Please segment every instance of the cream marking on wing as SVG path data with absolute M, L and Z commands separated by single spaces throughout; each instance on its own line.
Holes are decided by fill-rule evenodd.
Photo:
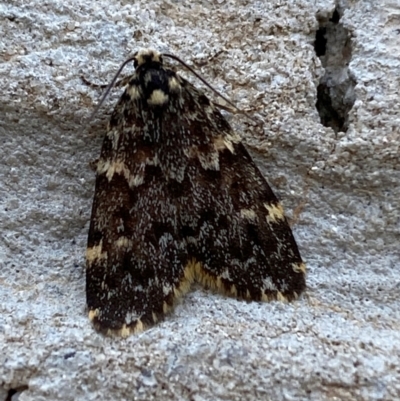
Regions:
M 206 153 L 200 152 L 202 153 L 198 153 L 198 158 L 202 167 L 207 170 L 207 169 L 214 170 L 219 170 L 220 166 L 219 165 L 219 156 L 218 152 Z
M 140 319 L 137 319 L 136 323 L 133 327 L 128 325 L 124 324 L 121 329 L 116 331 L 111 329 L 108 330 L 107 334 L 112 336 L 113 335 L 121 336 L 121 337 L 125 338 L 132 334 L 134 334 L 142 332 L 145 328 L 144 324 L 143 323 Z
M 178 92 L 180 90 L 181 86 L 179 82 L 175 77 L 171 77 L 168 82 L 168 85 L 171 92 Z
M 224 136 L 219 136 L 213 139 L 214 148 L 218 151 L 221 151 L 227 149 L 233 154 L 235 153 L 234 150 L 234 144 L 237 144 L 241 142 L 241 137 L 235 134 L 231 135 L 232 134 L 229 134 Z
M 265 292 L 266 290 L 269 291 L 276 291 L 277 289 L 275 285 L 272 281 L 270 277 L 267 277 L 262 280 L 263 287 L 262 285 L 262 291 Z
M 130 189 L 131 188 L 136 187 L 142 185 L 144 181 L 144 174 L 138 174 L 130 177 L 128 181 Z
M 294 272 L 298 273 L 302 272 L 300 273 L 306 274 L 306 264 L 304 263 L 294 263 L 293 262 L 292 267 L 294 271 Z
M 133 188 L 143 184 L 144 180 L 144 168 L 145 162 L 141 167 L 141 172 L 137 174 L 131 174 L 131 173 L 128 167 L 123 161 L 119 160 L 114 161 L 110 162 L 106 160 L 99 160 L 97 168 L 97 173 L 102 174 L 106 173 L 106 177 L 110 182 L 115 174 L 123 175 L 128 182 L 129 187 Z M 155 162 L 150 160 L 148 164 L 154 163 Z
M 270 222 L 277 223 L 279 219 L 280 220 L 284 220 L 285 219 L 282 205 L 279 202 L 277 205 L 273 204 L 264 203 L 264 207 L 267 209 L 268 213 L 267 219 L 268 223 L 272 223 Z
M 277 300 L 283 302 L 287 302 L 287 298 L 279 291 L 277 291 Z
M 240 212 L 241 217 L 244 219 L 251 220 L 249 221 L 254 221 L 257 219 L 257 215 L 255 211 L 252 209 L 241 209 Z
M 92 321 L 97 317 L 98 317 L 100 312 L 99 309 L 95 309 L 93 310 L 89 310 L 88 316 L 90 321 Z
M 103 240 L 101 240 L 99 244 L 94 246 L 90 248 L 88 247 L 86 251 L 86 259 L 90 266 L 95 260 L 100 260 L 107 259 L 108 255 L 107 252 L 102 252 L 102 250 Z
M 166 296 L 170 294 L 172 290 L 172 286 L 168 284 L 167 285 L 163 285 L 163 288 L 162 286 L 164 296 Z
M 115 244 L 118 248 L 122 248 L 131 249 L 133 242 L 132 240 L 124 236 L 123 236 L 119 238 L 118 239 L 115 243 Z
M 228 269 L 226 269 L 221 273 L 220 277 L 223 279 L 231 281 L 230 273 Z
M 111 164 L 109 160 L 100 159 L 97 164 L 97 168 L 96 171 L 98 175 L 100 175 L 104 173 L 109 169 L 110 165 Z
M 163 304 L 163 313 L 166 314 L 173 308 L 170 306 L 164 301 Z
M 131 85 L 127 87 L 127 92 L 131 98 L 131 99 L 136 100 L 141 98 L 142 96 L 142 95 L 138 86 L 136 85 Z
M 129 169 L 127 167 L 123 161 L 119 160 L 115 160 L 109 164 L 109 167 L 106 173 L 106 176 L 109 182 L 113 178 L 114 174 L 122 174 L 128 179 L 130 175 Z

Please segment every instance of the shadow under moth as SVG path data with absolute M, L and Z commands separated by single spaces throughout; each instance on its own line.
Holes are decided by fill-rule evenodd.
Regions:
M 161 320 L 173 307 L 175 301 L 190 289 L 191 284 L 195 281 L 227 295 L 253 301 L 294 300 L 305 288 L 305 268 L 292 233 L 279 202 L 237 135 L 217 108 L 203 93 L 163 63 L 163 55 L 153 50 L 142 50 L 132 57 L 136 72 L 126 80 L 126 88 L 112 114 L 97 165 L 97 174 L 86 256 L 87 266 L 86 288 L 89 317 L 97 329 L 105 334 L 124 336 L 139 332 Z

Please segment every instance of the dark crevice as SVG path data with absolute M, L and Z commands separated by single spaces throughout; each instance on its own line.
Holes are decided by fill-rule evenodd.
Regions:
M 319 113 L 321 122 L 324 126 L 330 127 L 336 132 L 346 132 L 348 127 L 348 117 L 355 100 L 354 88 L 356 84 L 355 79 L 349 73 L 348 66 L 351 60 L 352 54 L 351 34 L 340 22 L 342 14 L 341 9 L 337 6 L 331 15 L 327 18 L 317 17 L 319 22 L 319 29 L 317 30 L 314 44 L 315 52 L 320 59 L 325 71 L 325 75 L 323 76 L 317 89 L 317 100 L 316 107 Z
M 9 389 L 7 395 L 6 399 L 3 401 L 12 401 L 13 396 L 17 394 L 17 396 L 24 391 L 28 389 L 28 386 L 24 385 L 14 389 Z
M 14 396 L 17 392 L 18 391 L 14 389 L 10 389 L 8 392 L 7 396 L 5 400 L 6 401 L 12 401 L 13 394 Z

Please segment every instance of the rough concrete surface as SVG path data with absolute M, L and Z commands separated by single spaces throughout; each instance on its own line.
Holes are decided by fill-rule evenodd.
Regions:
M 400 130 L 400 1 L 333 0 L 175 1 L 4 0 L 0 4 L 0 300 L 0 400 L 194 400 L 400 400 L 400 250 L 400 179 L 399 156 Z M 121 91 L 115 90 L 88 127 L 85 123 L 102 93 L 81 83 L 80 74 L 100 83 L 108 83 L 120 64 L 135 50 L 150 47 L 176 54 L 190 64 L 240 108 L 249 109 L 252 116 L 263 122 L 257 126 L 239 114 L 227 117 L 242 136 L 274 190 L 283 201 L 308 270 L 308 292 L 294 303 L 247 303 L 195 288 L 165 321 L 142 334 L 123 339 L 105 338 L 91 328 L 85 312 L 84 256 L 95 177 L 89 163 L 98 157 L 107 119 Z M 197 87 L 202 85 L 192 76 L 183 72 Z

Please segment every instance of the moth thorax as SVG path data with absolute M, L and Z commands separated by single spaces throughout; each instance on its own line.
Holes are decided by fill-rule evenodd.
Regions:
M 139 79 L 142 88 L 142 92 L 149 106 L 159 107 L 163 107 L 168 103 L 170 94 L 169 81 L 169 77 L 164 69 L 160 68 L 152 68 L 143 72 L 143 73 Z

